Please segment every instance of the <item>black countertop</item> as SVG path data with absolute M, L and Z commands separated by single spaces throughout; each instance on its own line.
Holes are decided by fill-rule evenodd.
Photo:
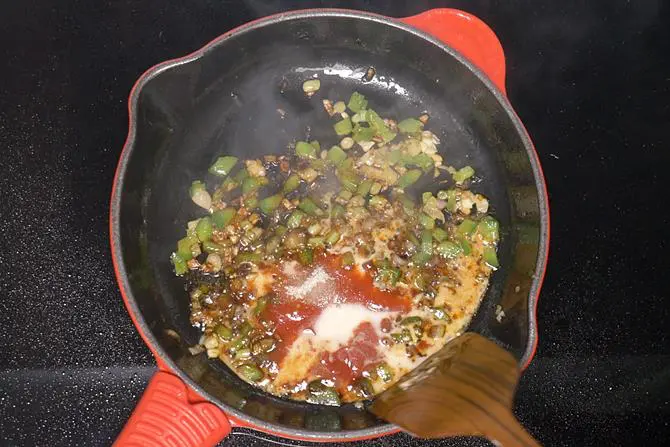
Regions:
M 4 61 L 0 82 L 0 317 L 0 440 L 1 445 L 109 445 L 122 427 L 152 373 L 155 363 L 128 318 L 115 283 L 108 245 L 108 202 L 115 165 L 127 131 L 126 99 L 133 82 L 149 65 L 190 52 L 237 24 L 281 10 L 320 6 L 352 7 L 400 17 L 438 6 L 458 7 L 482 17 L 499 35 L 507 55 L 509 97 L 534 140 L 547 177 L 552 209 L 552 237 L 550 263 L 539 306 L 540 343 L 537 356 L 522 379 L 515 411 L 529 430 L 546 445 L 666 445 L 670 429 L 670 305 L 667 282 L 670 217 L 665 176 L 670 165 L 670 5 L 661 1 L 431 1 L 392 2 L 370 1 L 336 2 L 249 0 L 243 2 L 195 0 L 177 2 L 124 0 L 109 2 L 43 1 L 5 2 L 0 23 L 0 60 Z M 400 435 L 354 445 L 369 446 L 477 445 L 475 441 L 453 440 L 428 443 Z M 234 433 L 222 446 L 271 445 L 263 434 Z

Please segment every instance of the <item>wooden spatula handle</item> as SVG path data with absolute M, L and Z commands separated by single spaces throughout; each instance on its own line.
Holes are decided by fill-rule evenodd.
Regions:
M 533 446 L 540 445 L 519 423 L 512 412 L 513 398 L 519 375 L 516 359 L 508 352 L 479 334 L 467 333 L 450 342 L 441 350 L 376 398 L 369 409 L 378 416 L 401 427 L 410 433 L 423 438 L 437 438 L 449 436 L 482 436 L 504 447 Z
M 500 415 L 496 415 L 497 423 L 488 424 L 486 436 L 489 440 L 502 447 L 539 447 L 542 445 L 529 433 L 525 429 L 517 420 L 512 413 L 508 413 L 501 418 Z

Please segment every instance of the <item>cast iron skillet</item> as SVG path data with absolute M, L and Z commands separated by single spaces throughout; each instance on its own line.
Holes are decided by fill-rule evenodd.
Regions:
M 545 186 L 538 159 L 526 131 L 504 94 L 504 56 L 496 36 L 481 20 L 460 11 L 441 9 L 400 20 L 360 12 L 340 10 L 309 10 L 281 14 L 255 21 L 227 33 L 191 55 L 153 67 L 138 80 L 129 98 L 130 130 L 117 169 L 112 197 L 110 224 L 113 260 L 121 292 L 133 321 L 157 359 L 159 370 L 117 442 L 121 445 L 214 445 L 235 426 L 250 427 L 289 438 L 322 441 L 365 439 L 391 433 L 398 429 L 351 405 L 334 408 L 278 399 L 244 383 L 218 361 L 208 361 L 204 355 L 192 356 L 186 348 L 197 343 L 200 333 L 189 325 L 189 300 L 180 279 L 175 277 L 168 258 L 188 219 L 198 212 L 186 193 L 192 179 L 202 178 L 213 159 L 227 152 L 246 158 L 284 150 L 293 139 L 307 135 L 327 143 L 332 132 L 322 109 L 321 98 L 348 98 L 353 89 L 364 93 L 382 116 L 397 117 L 416 116 L 426 109 L 431 114 L 430 129 L 442 139 L 441 150 L 447 164 L 474 167 L 480 180 L 472 188 L 488 196 L 502 228 L 499 256 L 502 268 L 494 274 L 483 303 L 469 328 L 494 340 L 514 354 L 523 368 L 528 364 L 536 346 L 535 306 L 546 264 L 549 232 L 549 216 Z M 320 92 L 308 101 L 301 90 L 303 81 L 316 75 L 323 81 Z M 377 71 L 372 81 L 365 82 L 362 76 L 370 66 Z M 498 322 L 496 307 L 506 315 Z

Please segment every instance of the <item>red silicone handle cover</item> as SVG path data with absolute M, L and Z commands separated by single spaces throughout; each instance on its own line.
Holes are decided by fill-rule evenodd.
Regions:
M 417 15 L 399 19 L 399 20 L 435 37 L 460 53 L 489 77 L 499 90 L 505 94 L 505 56 L 499 40 L 489 26 L 475 16 L 459 10 L 446 8 L 439 8 L 426 11 Z
M 205 447 L 214 446 L 230 433 L 231 427 L 226 415 L 216 406 L 203 400 L 193 393 L 189 392 L 186 386 L 177 376 L 165 371 L 158 371 L 150 381 L 143 395 L 121 433 L 114 443 L 115 447 L 165 446 L 174 447 Z

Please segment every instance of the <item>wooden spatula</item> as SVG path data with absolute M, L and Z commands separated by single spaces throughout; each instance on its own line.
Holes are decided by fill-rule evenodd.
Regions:
M 519 376 L 518 364 L 510 353 L 486 338 L 476 333 L 467 333 L 452 340 L 441 350 L 376 398 L 369 409 L 378 416 L 421 438 L 438 438 L 450 436 L 482 436 L 504 447 L 540 445 L 521 425 L 512 413 L 513 399 Z

